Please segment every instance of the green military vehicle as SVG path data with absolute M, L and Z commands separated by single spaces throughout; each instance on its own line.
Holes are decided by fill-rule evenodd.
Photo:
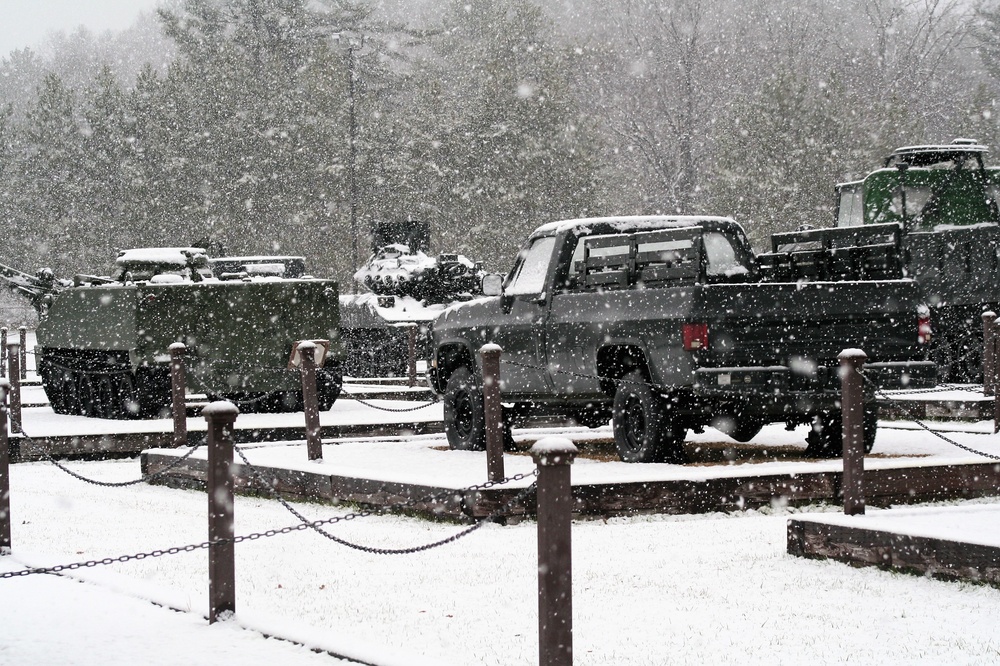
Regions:
M 839 227 L 892 223 L 899 223 L 906 231 L 903 241 L 906 272 L 923 287 L 935 321 L 934 357 L 939 366 L 942 381 L 981 382 L 982 312 L 1000 307 L 1000 211 L 996 202 L 1000 185 L 1000 167 L 985 166 L 986 147 L 972 140 L 958 139 L 951 144 L 913 146 L 896 149 L 879 169 L 867 175 L 863 180 L 836 185 L 836 220 Z
M 206 252 L 197 248 L 145 248 L 120 252 L 112 277 L 77 276 L 73 283 L 31 276 L 8 269 L 0 273 L 11 287 L 32 299 L 39 306 L 40 318 L 37 330 L 36 365 L 47 395 L 55 412 L 106 418 L 157 417 L 170 405 L 169 346 L 178 341 L 186 345 L 189 390 L 234 401 L 245 410 L 264 411 L 301 409 L 301 377 L 291 362 L 294 344 L 302 339 L 323 341 L 317 384 L 321 409 L 330 409 L 340 393 L 342 352 L 338 335 L 337 283 L 329 280 L 242 276 L 226 281 L 213 277 Z
M 828 457 L 842 453 L 838 354 L 847 347 L 866 351 L 868 388 L 928 387 L 935 384 L 935 365 L 924 357 L 930 328 L 918 285 L 902 276 L 899 252 L 901 229 L 818 230 L 780 243 L 773 253 L 756 258 L 740 225 L 727 217 L 618 217 L 574 220 L 543 225 L 529 237 L 506 280 L 494 275 L 483 281 L 487 297 L 450 307 L 432 325 L 434 355 L 429 373 L 432 386 L 444 399 L 446 433 L 452 449 L 481 449 L 485 443 L 480 348 L 489 342 L 502 347 L 500 391 L 508 427 L 524 416 L 559 413 L 591 427 L 612 422 L 618 454 L 629 462 L 683 461 L 685 431 L 714 425 L 741 442 L 753 438 L 766 423 L 813 424 L 807 439 L 809 455 Z M 875 402 L 868 401 L 864 417 L 866 450 L 873 446 L 877 417 Z M 837 252 L 817 251 L 812 245 L 828 243 L 836 235 Z

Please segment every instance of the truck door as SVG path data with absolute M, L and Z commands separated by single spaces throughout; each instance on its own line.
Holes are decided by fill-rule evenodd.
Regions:
M 501 388 L 504 394 L 512 393 L 522 395 L 546 393 L 550 390 L 550 379 L 546 368 L 544 326 L 551 296 L 548 292 L 548 281 L 556 239 L 552 237 L 542 237 L 536 239 L 522 252 L 503 294 L 504 324 L 492 332 L 493 341 L 503 349 L 501 368 Z

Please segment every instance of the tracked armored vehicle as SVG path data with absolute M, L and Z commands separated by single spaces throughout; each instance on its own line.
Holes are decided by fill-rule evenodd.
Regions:
M 338 293 L 335 281 L 268 277 L 223 280 L 213 277 L 205 251 L 195 248 L 148 248 L 121 252 L 112 277 L 77 276 L 73 283 L 35 278 L 9 269 L 2 274 L 9 286 L 27 295 L 39 306 L 40 322 L 37 330 L 36 365 L 46 393 L 55 412 L 105 418 L 135 418 L 160 416 L 170 402 L 169 346 L 177 341 L 186 344 L 188 390 L 235 401 L 245 412 L 301 409 L 301 373 L 290 365 L 294 343 L 301 340 L 323 340 L 318 383 L 321 410 L 330 408 L 340 393 L 342 351 L 338 335 Z
M 355 273 L 355 281 L 365 289 L 364 293 L 341 296 L 340 303 L 342 339 L 348 352 L 343 372 L 352 377 L 398 377 L 407 375 L 409 356 L 409 328 L 417 327 L 416 356 L 425 360 L 430 357 L 429 324 L 449 305 L 482 295 L 481 283 L 484 272 L 480 265 L 459 254 L 427 255 L 430 238 L 429 223 L 422 221 L 408 220 L 394 223 L 376 223 L 372 228 L 372 253 L 366 264 Z
M 952 144 L 911 146 L 897 149 L 885 161 L 882 168 L 869 173 L 863 180 L 836 185 L 836 218 L 838 227 L 898 223 L 905 229 L 903 241 L 906 272 L 923 288 L 935 322 L 934 354 L 942 381 L 981 382 L 982 312 L 1000 307 L 1000 211 L 996 202 L 1000 186 L 1000 167 L 988 167 L 984 160 L 988 148 L 972 140 L 956 139 Z

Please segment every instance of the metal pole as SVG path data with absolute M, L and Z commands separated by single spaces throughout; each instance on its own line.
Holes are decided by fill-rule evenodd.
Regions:
M 865 514 L 865 502 L 863 485 L 864 477 L 864 398 L 862 369 L 867 356 L 861 349 L 846 349 L 839 354 L 842 391 L 842 401 L 843 487 L 844 511 L 846 515 Z
M 12 548 L 11 533 L 10 488 L 10 471 L 9 439 L 7 429 L 7 396 L 9 385 L 6 379 L 0 379 L 0 556 L 9 554 Z
M 7 377 L 7 347 L 8 331 L 7 327 L 2 327 L 0 330 L 0 377 Z
M 27 346 L 27 331 L 26 327 L 22 326 L 19 329 L 19 336 L 20 346 L 19 350 L 20 372 L 20 380 L 26 380 L 27 366 L 26 352 Z
M 186 394 L 186 369 L 185 362 L 186 346 L 180 342 L 171 344 L 168 348 L 171 360 L 171 387 L 173 422 L 173 443 L 175 447 L 181 447 L 186 445 L 188 440 L 187 433 L 186 406 L 185 402 Z
M 997 316 L 993 311 L 987 311 L 982 314 L 983 334 L 983 391 L 985 397 L 995 395 L 996 383 L 995 327 Z
M 571 545 L 572 499 L 570 467 L 578 451 L 574 444 L 566 438 L 551 437 L 540 440 L 530 450 L 538 469 L 537 498 L 539 626 L 539 665 L 544 666 L 569 666 L 573 663 L 572 628 L 572 554 Z
M 7 342 L 8 375 L 10 383 L 10 391 L 9 395 L 10 405 L 10 433 L 21 433 L 22 418 L 21 409 L 20 373 L 19 364 L 20 355 L 19 350 L 19 342 Z
M 501 481 L 504 477 L 503 441 L 504 437 L 502 418 L 502 406 L 500 400 L 500 357 L 503 350 L 496 344 L 486 344 L 479 349 L 482 361 L 483 387 L 483 400 L 488 476 L 488 481 Z
M 408 325 L 408 379 L 409 387 L 414 387 L 416 384 L 416 353 L 417 325 L 415 324 Z
M 315 358 L 316 344 L 310 341 L 303 341 L 298 344 L 301 361 L 301 371 L 307 452 L 307 456 L 310 461 L 317 460 L 322 460 L 323 456 L 320 434 L 320 428 Z
M 209 618 L 210 624 L 225 618 L 224 614 L 235 613 L 235 545 L 232 540 L 234 536 L 234 484 L 232 472 L 233 454 L 233 427 L 240 410 L 229 401 L 212 402 L 201 411 L 208 424 L 208 467 L 207 474 L 208 520 L 209 556 Z

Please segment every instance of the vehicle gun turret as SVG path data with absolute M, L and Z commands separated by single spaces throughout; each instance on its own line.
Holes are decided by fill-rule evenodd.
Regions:
M 52 301 L 55 295 L 68 288 L 72 287 L 72 282 L 55 278 L 53 272 L 47 268 L 39 269 L 33 276 L 0 263 L 0 281 L 4 284 L 13 292 L 28 299 L 39 314 L 43 314 Z

